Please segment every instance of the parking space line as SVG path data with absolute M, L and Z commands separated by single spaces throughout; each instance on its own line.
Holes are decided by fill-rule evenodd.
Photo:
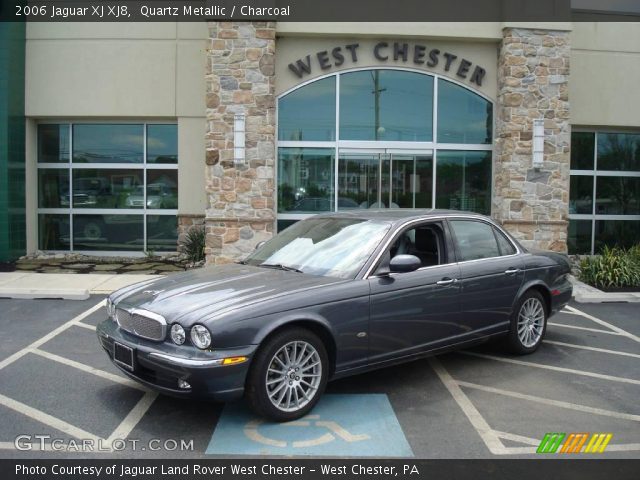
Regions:
M 640 415 L 631 414 L 602 409 L 579 404 L 545 398 L 487 386 L 463 381 L 456 381 L 460 386 L 496 394 L 543 404 L 587 413 L 633 421 L 640 422 Z
M 587 313 L 573 307 L 567 305 L 568 306 L 564 307 L 592 321 L 608 328 L 616 332 L 620 335 L 625 336 L 639 343 L 640 343 L 640 337 L 637 336 L 621 328 L 600 319 Z
M 640 380 L 597 373 L 549 365 L 523 361 L 510 358 L 489 355 L 466 351 L 459 351 L 458 354 L 478 357 L 492 360 L 507 363 L 556 371 L 595 378 L 610 381 L 640 385 Z
M 547 325 L 551 326 L 567 328 L 593 332 L 605 334 L 621 336 L 621 334 L 617 332 L 604 330 L 600 329 L 596 329 L 571 325 L 562 324 L 553 322 L 548 322 Z
M 536 448 L 540 444 L 540 440 L 511 433 L 494 430 L 495 435 L 501 438 L 512 441 L 526 444 L 535 446 Z M 510 448 L 509 446 L 505 448 Z
M 640 443 L 634 443 L 636 444 L 631 443 L 633 444 L 625 444 L 613 445 L 609 444 L 606 448 L 607 452 L 616 451 L 636 451 L 640 450 Z
M 77 369 L 114 382 L 145 392 L 150 391 L 142 385 L 125 378 L 75 361 L 40 349 L 33 349 L 29 352 L 45 358 Z
M 79 321 L 74 324 L 74 325 L 85 328 L 91 330 L 95 331 L 96 330 L 96 326 L 87 324 L 80 321 Z
M 491 453 L 498 455 L 504 453 L 505 447 L 501 441 L 474 405 L 462 390 L 456 381 L 451 376 L 439 360 L 435 356 L 428 359 L 430 365 L 454 399 L 484 442 Z
M 13 354 L 2 361 L 0 361 L 0 370 L 11 364 L 34 349 L 39 347 L 64 331 L 70 327 L 93 313 L 103 306 L 106 300 L 101 300 L 97 304 L 68 321 L 26 347 Z
M 101 438 L 95 435 L 39 410 L 0 394 L 0 404 L 1 404 L 17 412 L 25 415 L 39 422 L 79 439 L 91 439 L 97 442 Z
M 603 353 L 619 355 L 637 358 L 640 358 L 640 355 L 626 352 L 619 351 L 600 348 L 581 345 L 567 343 L 563 342 L 548 340 L 544 340 L 544 344 L 549 344 L 567 347 L 599 352 Z
M 157 392 L 148 391 L 138 402 L 132 410 L 127 415 L 124 419 L 106 440 L 106 444 L 110 445 L 114 439 L 119 439 L 126 438 L 140 421 L 149 409 L 158 396 Z

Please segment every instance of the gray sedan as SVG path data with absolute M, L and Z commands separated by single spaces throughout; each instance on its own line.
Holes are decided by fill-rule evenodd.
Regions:
M 518 355 L 535 352 L 543 339 L 548 317 L 567 304 L 571 296 L 569 260 L 561 253 L 528 251 L 488 217 L 454 211 L 420 210 L 362 210 L 314 216 L 290 226 L 237 264 L 214 266 L 141 283 L 116 291 L 107 300 L 108 317 L 96 330 L 102 346 L 115 364 L 135 380 L 167 394 L 185 397 L 204 397 L 225 401 L 245 396 L 255 413 L 280 421 L 297 419 L 312 410 L 329 380 L 470 346 L 499 336 L 508 350 Z

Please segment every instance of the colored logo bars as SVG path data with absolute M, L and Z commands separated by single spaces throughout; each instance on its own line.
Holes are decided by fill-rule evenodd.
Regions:
M 546 433 L 538 447 L 537 453 L 549 454 L 558 453 L 568 454 L 573 453 L 603 453 L 613 435 L 610 433 L 568 433 Z

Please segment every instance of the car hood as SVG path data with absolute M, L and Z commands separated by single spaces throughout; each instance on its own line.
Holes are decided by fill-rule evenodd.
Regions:
M 136 284 L 117 291 L 111 297 L 118 305 L 145 309 L 164 316 L 168 323 L 180 321 L 185 327 L 197 322 L 215 318 L 243 309 L 248 310 L 255 308 L 260 314 L 275 313 L 284 309 L 282 299 L 285 294 L 290 301 L 292 295 L 300 294 L 306 300 L 297 306 L 312 305 L 312 297 L 308 296 L 309 291 L 338 283 L 348 281 L 343 279 L 310 275 L 289 271 L 235 264 L 207 267 Z

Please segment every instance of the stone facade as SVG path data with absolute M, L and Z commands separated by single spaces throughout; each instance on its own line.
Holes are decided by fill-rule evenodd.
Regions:
M 177 229 L 178 237 L 178 252 L 182 252 L 182 246 L 188 232 L 191 228 L 196 227 L 204 226 L 205 222 L 205 215 L 186 214 L 182 214 L 178 216 L 178 225 Z
M 275 167 L 275 22 L 208 22 L 210 42 L 207 54 L 206 82 L 207 86 L 206 183 L 208 202 L 205 221 L 207 234 L 205 251 L 208 263 L 226 263 L 234 261 L 252 251 L 256 244 L 271 237 L 274 223 Z M 245 115 L 245 161 L 234 162 L 234 115 Z
M 507 28 L 503 32 L 503 39 L 499 53 L 498 94 L 496 109 L 496 139 L 494 161 L 494 184 L 492 215 L 526 246 L 566 252 L 570 174 L 570 133 L 568 87 L 570 46 L 568 32 Z M 532 135 L 534 119 L 544 119 L 545 137 L 543 166 L 539 169 L 532 168 Z

